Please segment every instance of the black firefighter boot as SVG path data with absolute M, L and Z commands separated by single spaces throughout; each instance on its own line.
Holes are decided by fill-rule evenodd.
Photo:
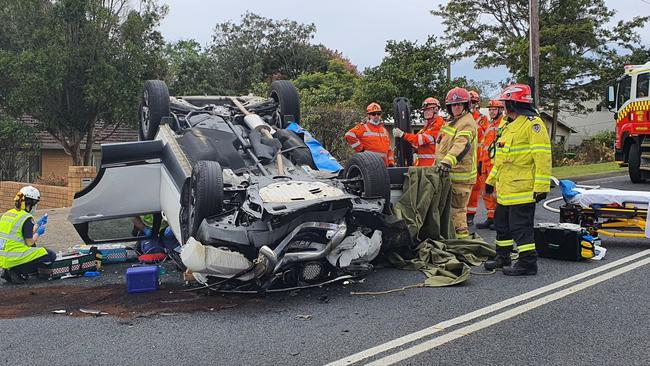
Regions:
M 493 219 L 489 218 L 487 218 L 484 222 L 476 224 L 476 228 L 481 229 L 489 229 L 494 230 L 494 223 Z
M 518 260 L 513 266 L 503 267 L 503 274 L 511 276 L 532 275 L 536 275 L 538 270 L 537 263 L 537 254 L 535 250 L 530 251 L 521 252 Z
M 491 260 L 487 260 L 484 264 L 484 268 L 489 271 L 495 270 L 507 266 L 511 266 L 510 248 L 506 250 L 497 250 L 497 254 L 495 258 Z

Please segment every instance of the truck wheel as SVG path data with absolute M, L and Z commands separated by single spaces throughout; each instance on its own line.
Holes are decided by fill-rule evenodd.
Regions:
M 222 169 L 219 163 L 214 161 L 199 161 L 194 165 L 191 176 L 188 209 L 188 226 L 190 236 L 195 236 L 200 225 L 206 217 L 209 217 L 222 211 L 223 205 L 223 180 Z
M 289 122 L 294 122 L 298 123 L 300 120 L 300 104 L 298 91 L 292 82 L 285 80 L 276 80 L 271 83 L 269 96 L 278 103 L 278 108 L 275 114 L 274 119 L 276 126 L 281 129 L 286 128 Z M 284 118 L 287 116 L 293 116 L 293 119 L 289 118 Z
M 642 175 L 640 168 L 641 154 L 641 149 L 639 144 L 633 143 L 630 147 L 628 155 L 628 160 L 629 166 L 628 166 L 631 182 L 636 184 L 646 182 Z
M 384 198 L 388 204 L 390 201 L 390 181 L 388 171 L 383 160 L 378 153 L 367 152 L 363 152 L 352 155 L 347 162 L 344 172 L 344 177 L 347 179 L 361 178 L 360 182 L 349 185 L 351 193 L 363 197 L 377 197 Z
M 147 80 L 144 84 L 143 98 L 140 104 L 139 123 L 139 130 L 140 140 L 153 140 L 157 134 L 162 117 L 169 116 L 170 112 L 169 99 L 169 91 L 164 81 L 160 80 Z

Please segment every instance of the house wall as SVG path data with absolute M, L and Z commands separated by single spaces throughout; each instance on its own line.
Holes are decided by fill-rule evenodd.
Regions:
M 68 172 L 68 168 L 72 165 L 72 157 L 64 152 L 63 150 L 41 150 L 41 176 L 46 177 L 53 175 L 59 177 L 63 177 L 67 176 Z
M 70 207 L 75 193 L 79 191 L 83 188 L 81 182 L 83 178 L 94 178 L 96 174 L 95 167 L 75 166 L 70 166 L 67 174 L 68 182 L 68 186 L 64 187 L 18 182 L 4 181 L 0 182 L 0 211 L 4 212 L 14 206 L 14 196 L 21 188 L 27 185 L 31 185 L 39 189 L 41 196 L 41 200 L 39 203 L 39 208 L 44 209 L 64 207 Z

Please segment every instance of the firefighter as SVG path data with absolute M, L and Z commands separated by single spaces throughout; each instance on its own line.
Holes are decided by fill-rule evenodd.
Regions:
M 435 142 L 444 122 L 443 118 L 438 115 L 440 104 L 436 98 L 430 97 L 424 100 L 422 104 L 422 113 L 426 121 L 424 127 L 416 134 L 406 133 L 398 128 L 393 128 L 393 135 L 397 138 L 402 138 L 410 143 L 416 149 L 417 157 L 414 166 L 425 167 L 430 167 L 434 165 L 435 161 Z
M 470 111 L 470 95 L 466 89 L 457 87 L 450 90 L 445 99 L 446 107 L 450 118 L 443 126 L 437 139 L 436 156 L 436 171 L 442 177 L 450 176 L 452 184 L 452 201 L 451 208 L 452 218 L 457 237 L 461 239 L 469 237 L 469 231 L 467 223 L 467 205 L 472 188 L 476 180 L 476 161 L 477 125 Z
M 480 186 L 481 189 L 476 192 L 474 189 L 470 198 L 469 206 L 478 206 L 479 197 L 482 196 L 487 212 L 487 218 L 485 222 L 476 224 L 476 228 L 494 230 L 493 219 L 496 206 L 496 200 L 494 194 L 485 194 L 485 183 L 487 176 L 492 168 L 493 164 L 494 155 L 496 151 L 496 141 L 499 127 L 503 118 L 504 104 L 498 100 L 490 100 L 488 107 L 490 119 L 483 134 L 483 143 L 479 145 L 477 169 L 478 173 L 477 179 L 477 183 L 474 187 Z
M 471 109 L 472 115 L 477 124 L 477 151 L 479 159 L 484 142 L 484 135 L 489 123 L 487 117 L 480 113 L 480 96 L 478 92 L 474 91 L 469 91 L 471 104 Z M 474 218 L 477 211 L 480 194 L 484 187 L 484 179 L 482 183 L 477 179 L 476 183 L 473 187 L 467 209 L 467 217 L 468 225 L 472 227 Z M 479 170 L 478 174 L 480 174 Z
M 387 166 L 394 166 L 394 156 L 389 135 L 382 121 L 382 110 L 380 104 L 372 102 L 366 107 L 367 117 L 367 121 L 359 123 L 347 132 L 344 137 L 347 143 L 353 148 L 355 152 L 360 152 L 367 151 L 376 153 L 380 155 Z
M 496 259 L 485 262 L 485 268 L 489 270 L 503 268 L 504 275 L 535 275 L 537 271 L 537 256 L 534 239 L 534 220 L 535 204 L 545 198 L 550 189 L 551 159 L 551 146 L 546 128 L 534 107 L 530 86 L 523 84 L 515 84 L 504 89 L 499 99 L 504 102 L 507 118 L 501 126 L 500 136 L 497 141 L 495 161 L 486 182 L 486 193 L 491 194 L 496 188 L 497 205 L 494 218 L 497 254 Z M 515 242 L 519 253 L 519 260 L 512 266 L 510 255 Z

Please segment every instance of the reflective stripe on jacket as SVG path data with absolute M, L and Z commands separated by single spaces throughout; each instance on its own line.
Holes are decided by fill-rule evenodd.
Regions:
M 354 150 L 356 152 L 368 151 L 378 153 L 382 158 L 387 166 L 394 166 L 394 158 L 389 135 L 383 124 L 375 125 L 368 123 L 359 123 L 347 132 L 344 137 L 346 141 Z
M 8 269 L 23 264 L 24 264 L 48 254 L 45 248 L 30 247 L 26 244 L 22 231 L 22 227 L 26 220 L 32 219 L 32 215 L 22 210 L 12 209 L 4 213 L 0 219 L 0 268 L 4 268 Z
M 436 155 L 436 161 L 443 162 L 443 161 L 451 166 L 450 177 L 453 182 L 469 184 L 475 184 L 477 172 L 476 165 L 477 141 L 477 126 L 475 121 L 470 113 L 466 113 L 461 116 L 448 121 L 441 129 L 437 140 Z
M 521 115 L 513 121 L 501 126 L 501 135 L 497 142 L 497 149 L 493 167 L 490 172 L 486 183 L 496 187 L 497 202 L 502 205 L 514 205 L 535 202 L 534 192 L 550 192 L 551 160 L 551 146 L 548 134 L 543 121 L 538 117 L 529 117 Z
M 444 118 L 437 116 L 431 121 L 427 121 L 425 125 L 417 134 L 409 133 L 404 134 L 403 139 L 407 141 L 415 148 L 417 156 L 414 166 L 433 166 L 435 162 L 436 139 L 437 139 L 441 128 L 444 123 Z

